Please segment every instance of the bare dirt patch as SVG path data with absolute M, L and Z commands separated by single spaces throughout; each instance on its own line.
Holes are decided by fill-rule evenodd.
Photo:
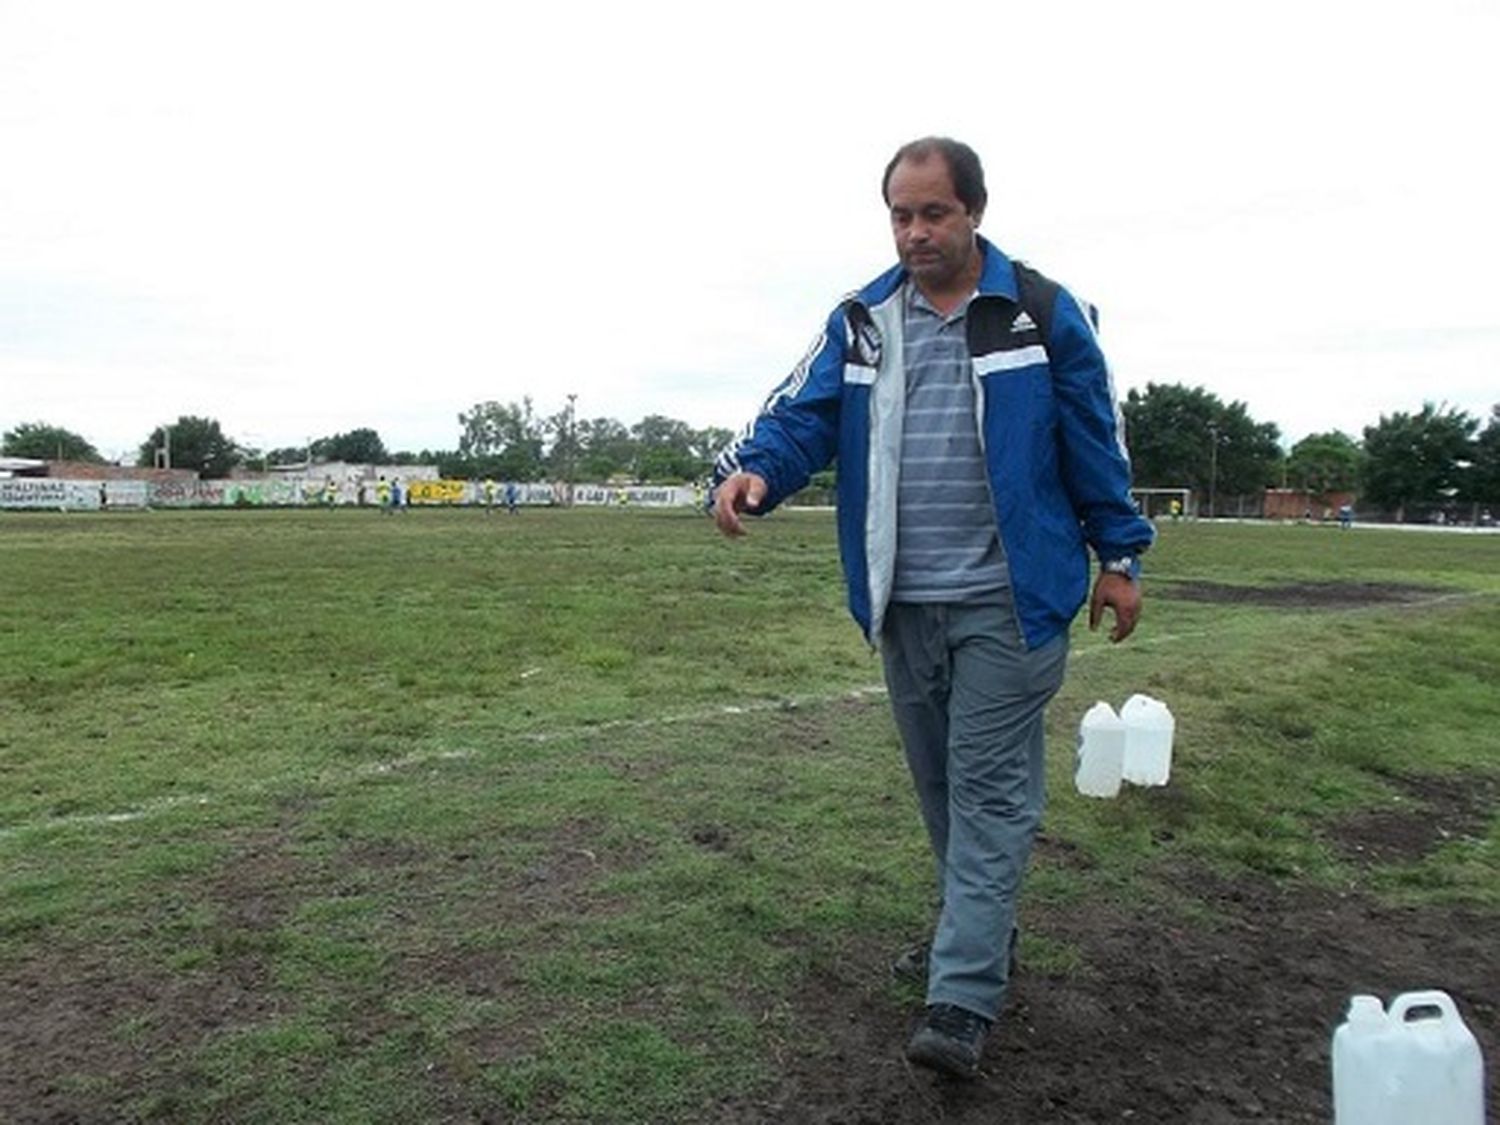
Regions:
M 205 1041 L 295 1014 L 303 1000 L 276 984 L 274 966 L 298 906 L 317 896 L 386 895 L 395 979 L 406 989 L 445 988 L 479 1000 L 496 1000 L 521 981 L 521 951 L 434 944 L 421 918 L 438 898 L 464 932 L 502 932 L 511 924 L 610 912 L 620 906 L 594 887 L 599 875 L 641 863 L 644 851 L 633 843 L 606 843 L 598 824 L 575 819 L 538 838 L 534 856 L 519 864 L 500 853 L 438 855 L 399 840 L 355 839 L 322 860 L 296 850 L 286 825 L 238 840 L 229 855 L 187 896 L 144 903 L 136 921 L 145 944 L 164 931 L 181 932 L 180 944 L 154 942 L 157 954 L 197 953 L 182 969 L 140 957 L 137 942 L 57 943 L 45 954 L 0 963 L 0 1122 L 77 1125 L 127 1120 L 124 1104 L 147 1095 L 157 1098 L 168 1121 L 176 1093 L 200 1082 L 189 1056 Z M 479 1067 L 530 1047 L 536 1028 L 488 1024 L 460 1043 L 430 1081 L 436 1103 L 456 1107 L 445 1120 L 464 1121 L 468 1082 Z M 392 1029 L 393 1018 L 380 1004 L 370 1004 L 363 1022 L 347 1029 L 352 1042 L 371 1042 Z M 191 922 L 178 922 L 184 912 L 200 915 Z
M 206 1036 L 273 1020 L 281 1013 L 285 997 L 272 986 L 265 959 L 296 888 L 296 866 L 278 833 L 270 832 L 245 840 L 207 884 L 206 898 L 215 905 L 214 919 L 198 932 L 193 942 L 213 958 L 214 970 L 173 972 L 165 966 L 112 956 L 107 944 L 55 945 L 45 954 L 0 967 L 0 1121 L 64 1124 L 121 1120 L 115 1099 L 138 1095 L 153 1081 L 160 1067 L 180 1048 L 197 1044 Z M 176 932 L 181 914 L 195 905 L 185 900 L 161 900 L 146 927 Z M 69 1076 L 87 1074 L 113 1091 L 102 1105 L 99 1092 Z
M 1491 949 L 1497 919 L 1461 911 L 1389 909 L 1355 896 L 1278 889 L 1263 883 L 1225 882 L 1195 870 L 1182 870 L 1177 881 L 1210 906 L 1218 920 L 1188 924 L 1148 903 L 1133 909 L 1098 902 L 1027 913 L 1022 925 L 1082 950 L 1084 968 L 1062 977 L 1026 970 L 1025 950 L 1007 1009 L 986 1047 L 982 1079 L 962 1084 L 909 1068 L 900 1051 L 922 1000 L 915 991 L 905 1005 L 892 1001 L 884 976 L 892 945 L 872 939 L 838 969 L 806 981 L 796 1005 L 796 1031 L 781 1047 L 781 1080 L 761 1097 L 725 1102 L 711 1116 L 724 1123 L 779 1122 L 794 1125 L 878 1125 L 937 1122 L 994 1125 L 1123 1122 L 1209 1124 L 1254 1121 L 1326 1123 L 1331 1117 L 1329 1039 L 1352 993 L 1368 991 L 1387 997 L 1414 988 L 1441 987 L 1454 996 L 1490 1060 L 1500 1048 L 1500 966 Z M 1489 1072 L 1491 1105 L 1500 1092 L 1493 1065 Z
M 1466 774 L 1447 776 L 1411 774 L 1388 774 L 1386 778 L 1402 791 L 1397 806 L 1365 811 L 1339 819 L 1325 829 L 1325 836 L 1346 859 L 1371 866 L 1415 862 L 1449 841 L 1482 834 L 1495 808 L 1500 807 L 1500 776 Z
M 1167 598 L 1224 605 L 1243 604 L 1282 608 L 1355 609 L 1379 604 L 1410 605 L 1423 603 L 1452 592 L 1442 588 L 1398 583 L 1346 582 L 1307 582 L 1268 586 L 1233 585 L 1206 581 L 1168 581 L 1153 585 L 1153 592 Z
M 890 984 L 888 962 L 909 934 L 871 934 L 773 1000 L 793 1016 L 771 1047 L 779 1075 L 767 1088 L 704 1108 L 698 1119 L 729 1125 L 880 1125 L 1140 1122 L 1203 1125 L 1251 1121 L 1326 1123 L 1330 1118 L 1328 1039 L 1352 994 L 1440 987 L 1454 996 L 1489 1060 L 1490 1104 L 1500 1104 L 1500 962 L 1493 949 L 1500 916 L 1453 908 L 1393 909 L 1358 895 L 1278 887 L 1258 879 L 1227 880 L 1188 865 L 1166 873 L 1173 892 L 1204 907 L 1190 920 L 1165 898 L 1023 907 L 1023 930 L 1077 951 L 1080 968 L 1060 975 L 1028 967 L 1025 939 L 1009 1005 L 986 1050 L 983 1077 L 972 1084 L 946 1081 L 908 1067 L 901 1053 L 922 996 Z M 329 877 L 329 870 L 304 862 L 272 835 L 251 841 L 207 883 L 236 935 L 218 950 L 211 971 L 175 973 L 148 964 L 118 967 L 103 950 L 65 950 L 6 965 L 0 975 L 0 1121 L 55 1123 L 120 1121 L 123 1104 L 146 1094 L 167 1098 L 198 1079 L 179 1057 L 210 1037 L 277 1018 L 296 1005 L 268 979 L 269 942 L 292 904 Z M 438 856 L 365 841 L 340 854 L 333 867 L 356 886 L 376 876 L 399 888 L 393 907 L 415 910 L 425 893 L 459 901 L 463 929 L 612 909 L 593 876 L 641 861 L 630 844 L 607 845 L 596 825 L 580 820 L 561 827 L 529 861 L 505 867 L 484 856 Z M 423 939 L 403 953 L 399 914 L 391 937 L 403 987 L 445 989 L 497 1003 L 524 980 L 526 950 L 470 948 Z M 485 1024 L 449 1040 L 448 1055 L 426 1079 L 441 1121 L 474 1121 L 473 1083 L 482 1069 L 534 1049 L 537 1026 L 509 1021 Z M 1495 796 L 1461 797 L 1472 782 L 1411 777 L 1404 782 L 1426 807 L 1474 810 Z M 1088 859 L 1064 839 L 1045 834 L 1038 842 L 1038 862 L 1087 869 Z M 404 875 L 438 870 L 434 866 L 484 866 L 477 882 L 428 886 Z M 685 827 L 685 836 L 708 850 L 737 846 L 721 825 Z M 349 1033 L 360 1043 L 391 1030 L 387 1012 Z M 648 1021 L 668 999 L 642 994 L 632 1011 Z M 746 1010 L 764 1011 L 768 997 L 746 995 Z
M 281 1001 L 252 959 L 238 956 L 220 973 L 202 977 L 174 976 L 158 969 L 126 966 L 97 952 L 68 950 L 6 966 L 0 976 L 0 1120 L 8 1122 L 86 1123 L 122 1120 L 117 1100 L 143 1092 L 163 1059 L 211 1034 L 276 1018 Z M 68 1077 L 83 1072 L 113 1086 L 108 1099 Z

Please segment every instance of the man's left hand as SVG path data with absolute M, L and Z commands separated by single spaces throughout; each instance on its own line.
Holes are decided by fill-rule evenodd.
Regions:
M 1090 603 L 1089 620 L 1089 629 L 1096 631 L 1107 605 L 1114 613 L 1114 625 L 1109 634 L 1111 641 L 1117 643 L 1124 640 L 1133 632 L 1141 611 L 1141 595 L 1138 582 L 1122 574 L 1101 573 L 1096 581 Z

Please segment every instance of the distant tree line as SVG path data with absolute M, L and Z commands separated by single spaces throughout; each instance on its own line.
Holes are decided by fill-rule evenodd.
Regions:
M 518 403 L 482 402 L 457 415 L 460 429 L 456 450 L 390 451 L 373 428 L 360 428 L 315 439 L 301 446 L 261 449 L 242 445 L 226 434 L 218 420 L 184 414 L 169 426 L 154 428 L 137 450 L 137 465 L 152 466 L 168 460 L 172 467 L 194 469 L 205 479 L 221 479 L 240 467 L 265 470 L 273 466 L 302 465 L 315 471 L 318 464 L 338 461 L 365 464 L 435 464 L 445 477 L 524 481 L 555 480 L 598 481 L 623 478 L 638 483 L 686 483 L 706 477 L 719 450 L 731 439 L 731 431 L 720 427 L 695 428 L 680 420 L 653 414 L 629 427 L 612 418 L 575 419 L 570 405 L 551 415 L 537 415 L 529 396 Z M 3 453 L 12 456 L 102 463 L 104 459 L 84 437 L 61 427 L 39 422 L 19 424 L 3 434 Z
M 1319 496 L 1340 492 L 1357 492 L 1361 502 L 1393 513 L 1401 520 L 1409 507 L 1472 503 L 1500 505 L 1500 405 L 1495 405 L 1482 432 L 1479 421 L 1465 412 L 1428 403 L 1418 412 L 1382 415 L 1378 423 L 1364 428 L 1361 441 L 1339 431 L 1308 435 L 1284 452 L 1276 424 L 1253 420 L 1243 402 L 1226 403 L 1202 387 L 1149 383 L 1144 391 L 1131 390 L 1122 405 L 1136 485 L 1143 487 L 1190 487 L 1203 496 L 1249 495 L 1270 487 L 1288 487 Z
M 1317 496 L 1356 491 L 1362 502 L 1395 513 L 1399 520 L 1410 507 L 1471 503 L 1500 506 L 1500 403 L 1484 424 L 1465 412 L 1427 403 L 1419 412 L 1384 415 L 1358 439 L 1338 431 L 1309 435 L 1284 452 L 1276 424 L 1254 420 L 1243 402 L 1226 403 L 1202 387 L 1149 383 L 1144 391 L 1132 390 L 1121 405 L 1138 487 L 1190 487 L 1206 498 L 1257 494 L 1266 487 L 1289 487 Z M 528 396 L 517 402 L 484 401 L 459 414 L 457 448 L 448 450 L 389 451 L 374 429 L 362 428 L 318 438 L 303 446 L 265 450 L 243 447 L 224 433 L 218 420 L 184 415 L 168 428 L 155 428 L 139 448 L 138 464 L 151 466 L 168 446 L 172 466 L 196 469 L 204 478 L 222 478 L 238 467 L 328 463 L 436 464 L 444 477 L 526 481 L 626 479 L 642 483 L 680 483 L 704 478 L 732 432 L 722 427 L 697 428 L 664 415 L 649 415 L 629 427 L 609 417 L 575 418 L 571 403 L 552 414 L 539 414 Z M 6 430 L 0 450 L 11 456 L 100 462 L 103 458 L 85 438 L 64 428 L 34 421 Z M 832 472 L 818 475 L 817 486 L 832 487 Z
M 710 473 L 715 456 L 733 435 L 722 427 L 695 428 L 682 421 L 661 415 L 650 415 L 629 427 L 612 418 L 576 419 L 570 406 L 546 416 L 536 413 L 530 397 L 517 402 L 481 401 L 457 416 L 461 429 L 457 450 L 435 458 L 446 476 L 479 477 L 524 481 L 547 480 L 594 481 L 623 478 L 642 483 L 684 483 L 704 478 Z
M 5 432 L 0 443 L 0 455 L 43 460 L 64 460 L 103 463 L 104 459 L 93 445 L 80 435 L 66 429 L 43 422 L 21 423 Z

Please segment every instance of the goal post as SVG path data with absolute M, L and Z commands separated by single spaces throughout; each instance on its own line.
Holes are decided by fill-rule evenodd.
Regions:
M 1142 515 L 1151 519 L 1189 518 L 1197 514 L 1193 499 L 1193 489 L 1184 487 L 1154 487 L 1150 488 L 1131 488 L 1131 495 Z

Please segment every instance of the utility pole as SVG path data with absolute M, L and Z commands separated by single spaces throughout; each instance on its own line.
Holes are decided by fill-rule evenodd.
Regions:
M 570 507 L 573 502 L 573 491 L 575 482 L 577 449 L 576 426 L 576 393 L 568 393 L 568 428 L 567 487 L 567 500 Z
M 1216 483 L 1217 463 L 1218 429 L 1216 423 L 1211 422 L 1208 426 L 1211 438 L 1211 462 L 1209 512 L 1209 517 L 1213 519 L 1216 515 Z

